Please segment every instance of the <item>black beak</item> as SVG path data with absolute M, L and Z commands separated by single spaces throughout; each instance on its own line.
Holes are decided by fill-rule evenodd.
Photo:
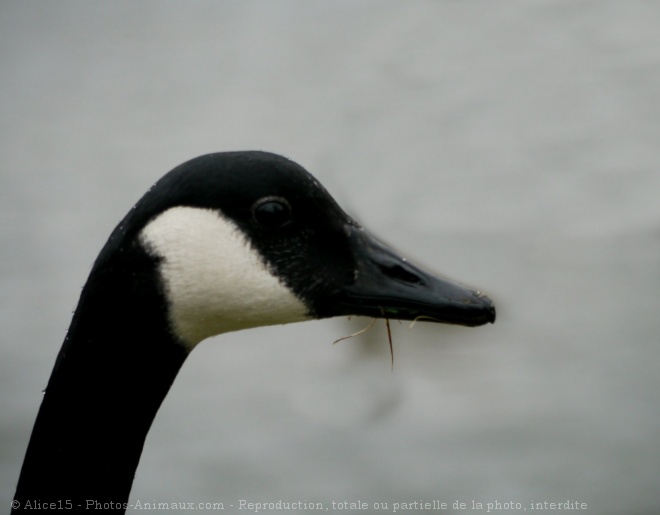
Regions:
M 495 308 L 493 302 L 485 295 L 477 291 L 470 290 L 459 284 L 433 276 L 410 263 L 361 229 L 350 226 L 348 230 L 353 253 L 357 262 L 354 282 L 336 293 L 330 304 L 335 312 L 330 316 L 345 315 L 359 315 L 380 318 L 389 318 L 403 320 L 423 320 L 467 326 L 478 326 L 495 321 Z

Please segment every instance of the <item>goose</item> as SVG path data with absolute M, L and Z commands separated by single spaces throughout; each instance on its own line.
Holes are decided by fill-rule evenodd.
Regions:
M 209 153 L 181 164 L 155 183 L 115 228 L 93 265 L 47 385 L 23 463 L 14 500 L 14 512 L 36 507 L 85 508 L 90 500 L 110 511 L 124 512 L 147 433 L 182 364 L 198 343 L 212 336 L 253 327 L 351 315 L 404 320 L 420 319 L 474 327 L 495 321 L 495 305 L 486 295 L 423 271 L 374 238 L 342 210 L 320 183 L 300 165 L 280 155 L 259 151 Z

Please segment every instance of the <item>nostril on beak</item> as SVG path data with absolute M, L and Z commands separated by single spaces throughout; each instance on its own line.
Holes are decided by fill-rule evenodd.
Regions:
M 423 282 L 421 278 L 405 269 L 400 265 L 396 264 L 394 265 L 379 265 L 379 267 L 384 274 L 389 277 L 397 280 L 403 282 L 410 284 L 420 284 Z

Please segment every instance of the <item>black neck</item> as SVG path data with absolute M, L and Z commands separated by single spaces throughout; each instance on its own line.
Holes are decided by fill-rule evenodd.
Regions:
M 146 435 L 159 408 L 187 355 L 186 350 L 173 339 L 167 328 L 163 296 L 159 293 L 154 261 L 138 248 L 132 248 L 130 260 L 97 264 L 84 289 L 68 334 L 58 357 L 37 417 L 21 473 L 15 499 L 22 509 L 46 502 L 64 503 L 68 500 L 73 508 L 87 508 L 89 502 L 97 502 L 106 507 L 124 512 Z

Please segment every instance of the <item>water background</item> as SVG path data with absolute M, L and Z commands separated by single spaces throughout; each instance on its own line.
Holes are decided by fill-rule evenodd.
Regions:
M 393 372 L 383 323 L 365 335 L 332 346 L 332 342 L 367 325 L 365 319 L 321 321 L 228 334 L 206 342 L 193 352 L 164 403 L 148 436 L 130 502 L 225 502 L 251 501 L 368 502 L 389 502 L 440 501 L 451 505 L 443 513 L 478 513 L 470 502 L 515 503 L 579 501 L 597 515 L 660 513 L 660 419 L 658 406 L 660 342 L 660 4 L 648 1 L 327 1 L 51 2 L 0 1 L 0 281 L 0 507 L 9 505 L 41 396 L 91 264 L 116 223 L 154 181 L 178 163 L 205 152 L 260 148 L 289 156 L 313 172 L 346 209 L 373 232 L 417 262 L 489 293 L 498 306 L 497 324 L 476 329 L 393 323 L 395 364 Z M 466 502 L 467 509 L 450 509 L 454 501 Z

